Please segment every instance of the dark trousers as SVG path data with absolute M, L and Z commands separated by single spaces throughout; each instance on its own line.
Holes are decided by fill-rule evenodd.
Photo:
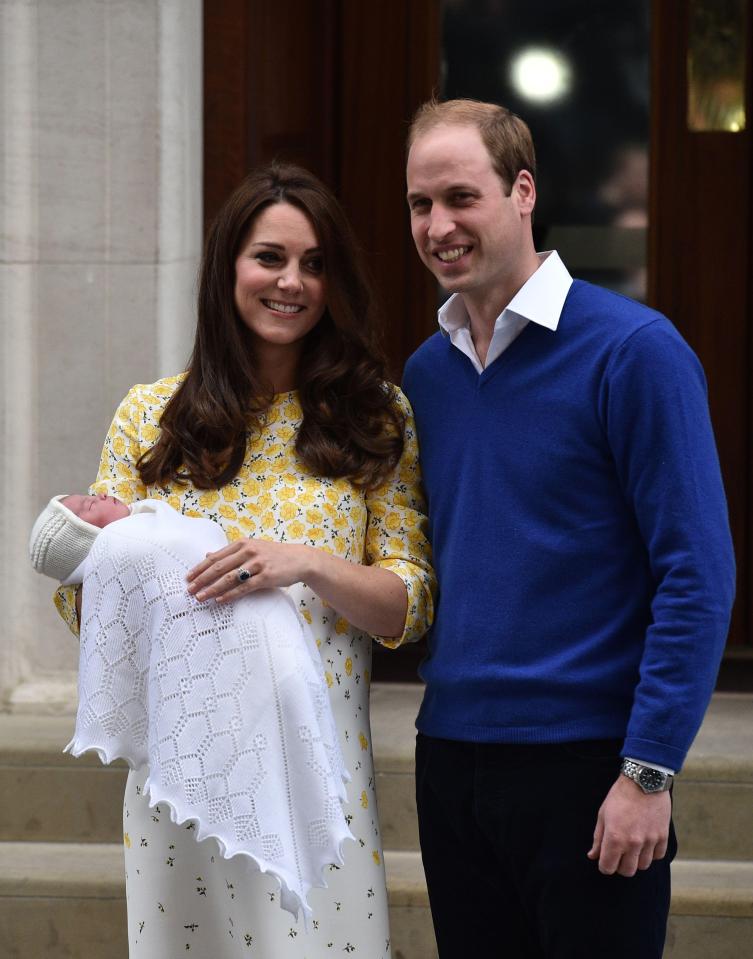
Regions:
M 670 897 L 670 863 L 677 850 L 672 826 L 667 856 L 633 877 L 604 876 L 586 854 L 591 847 L 598 810 L 619 772 L 621 741 L 603 740 L 550 745 L 473 744 L 417 735 L 416 781 L 421 847 L 440 959 L 661 959 Z

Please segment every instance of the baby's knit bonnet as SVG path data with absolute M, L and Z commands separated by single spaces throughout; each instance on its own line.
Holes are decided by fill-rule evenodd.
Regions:
M 29 547 L 31 561 L 36 571 L 60 581 L 67 579 L 85 558 L 101 529 L 81 519 L 61 502 L 68 494 L 62 494 L 52 498 L 35 522 L 31 532 Z

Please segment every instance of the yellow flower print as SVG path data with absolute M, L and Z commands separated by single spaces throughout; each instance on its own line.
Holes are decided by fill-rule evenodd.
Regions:
M 367 685 L 368 685 L 370 678 L 370 673 L 368 669 L 364 669 L 364 680 Z
M 233 541 L 240 539 L 242 535 L 241 531 L 237 527 L 233 526 L 225 527 L 225 532 L 228 540 Z
M 277 434 L 284 443 L 288 443 L 294 435 L 294 431 L 291 427 L 287 426 L 282 426 L 277 430 Z
M 185 514 L 186 516 L 199 518 L 203 516 L 203 514 L 201 511 L 194 509 L 185 509 Z
M 255 531 L 256 527 L 254 520 L 247 516 L 244 515 L 240 517 L 239 522 L 241 527 L 247 534 L 251 534 Z
M 129 834 L 130 833 L 125 832 L 124 835 L 124 844 L 127 848 L 131 849 L 131 840 Z
M 348 632 L 348 623 L 343 617 L 339 617 L 335 624 L 335 630 L 337 634 L 342 635 Z
M 330 672 L 326 670 L 325 674 L 325 678 L 327 683 L 327 686 L 331 688 L 333 685 L 333 678 Z
M 215 491 L 204 491 L 199 497 L 199 505 L 205 508 L 210 509 L 215 506 L 219 499 L 219 494 Z
M 315 496 L 309 492 L 303 492 L 298 497 L 298 502 L 303 506 L 308 506 L 313 504 L 316 500 Z
M 383 502 L 377 500 L 370 504 L 370 510 L 373 516 L 382 517 L 386 514 L 386 508 Z M 360 511 L 355 514 L 360 516 Z
M 262 486 L 265 490 L 269 490 L 276 485 L 277 481 L 276 476 L 266 476 L 262 481 Z
M 282 478 L 286 484 L 295 486 L 299 483 L 300 479 L 296 474 L 289 471 L 289 464 L 287 464 L 286 467 L 287 472 L 284 473 Z
M 238 489 L 233 486 L 229 485 L 223 488 L 223 497 L 226 502 L 237 502 L 239 498 L 240 494 Z
M 299 539 L 302 538 L 305 532 L 305 527 L 303 523 L 299 521 L 294 521 L 288 524 L 288 532 L 291 537 L 295 539 Z
M 132 498 L 131 484 L 127 482 L 120 482 L 115 488 L 115 492 L 118 498 L 128 503 Z
M 388 541 L 389 548 L 398 553 L 403 549 L 403 541 L 396 537 L 389 537 Z
M 279 443 L 272 443 L 267 447 L 266 452 L 268 456 L 277 456 L 282 450 L 282 445 Z
M 287 521 L 293 519 L 297 514 L 297 508 L 291 501 L 287 501 L 282 504 L 279 512 L 282 519 Z
M 269 509 L 273 503 L 273 499 L 271 495 L 267 492 L 262 494 L 258 498 L 258 506 L 262 509 Z
M 281 489 L 278 493 L 278 498 L 282 500 L 290 500 L 296 497 L 296 490 L 291 486 L 286 486 Z
M 261 491 L 261 485 L 256 479 L 249 479 L 242 485 L 242 490 L 245 495 L 253 497 L 258 496 Z
M 231 519 L 237 519 L 237 515 L 236 510 L 232 507 L 224 504 L 219 506 L 219 512 L 224 518 Z
M 132 441 L 129 441 L 128 446 L 128 458 L 134 462 L 139 458 L 141 454 L 141 450 L 138 444 Z
M 117 475 L 121 478 L 130 480 L 132 475 L 132 471 L 130 467 L 125 463 L 119 462 L 116 466 L 116 471 Z
M 178 510 L 180 509 L 180 499 L 178 496 L 173 494 L 168 497 L 167 502 L 173 509 Z
M 312 615 L 308 609 L 301 610 L 301 614 L 308 624 L 312 624 Z
M 400 514 L 392 512 L 387 515 L 385 520 L 385 524 L 386 528 L 392 531 L 399 529 L 401 522 Z
M 318 508 L 314 507 L 316 508 L 311 508 L 306 511 L 306 518 L 308 522 L 312 525 L 316 525 L 321 523 L 323 519 L 322 511 Z
M 324 533 L 322 529 L 317 527 L 311 527 L 306 532 L 306 538 L 315 542 L 322 539 L 324 537 Z
M 348 677 L 350 677 L 352 673 L 352 658 L 348 657 L 345 662 L 345 672 Z
M 372 857 L 376 865 L 380 865 L 381 863 L 381 858 L 379 853 L 377 850 L 373 850 L 372 855 Z
M 156 440 L 158 433 L 157 427 L 150 423 L 147 423 L 142 426 L 141 435 L 146 442 L 151 444 Z
M 359 735 L 359 742 L 362 750 L 365 751 L 368 749 L 368 740 L 362 732 Z
M 260 522 L 262 527 L 269 529 L 273 527 L 275 522 L 274 514 L 271 511 L 264 514 L 261 518 Z
M 340 495 L 336 489 L 330 487 L 326 491 L 325 495 L 328 501 L 332 504 L 337 505 L 340 499 Z
M 124 455 L 126 447 L 125 441 L 122 436 L 115 436 L 112 442 L 112 447 L 113 451 L 116 455 L 120 456 Z
M 368 797 L 367 793 L 364 789 L 361 794 L 360 801 L 362 808 L 367 809 L 369 805 Z

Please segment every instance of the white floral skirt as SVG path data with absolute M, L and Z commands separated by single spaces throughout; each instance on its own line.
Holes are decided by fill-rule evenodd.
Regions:
M 310 959 L 349 955 L 363 959 L 391 959 L 386 888 L 369 750 L 368 758 L 361 752 L 361 771 L 370 772 L 364 783 L 358 774 L 349 785 L 346 810 L 355 841 L 344 844 L 344 865 L 329 870 L 326 889 L 313 889 L 308 897 L 314 913 L 308 929 L 280 906 L 278 885 L 273 878 L 252 871 L 241 859 L 223 859 L 214 840 L 195 841 L 193 826 L 172 824 L 167 807 L 150 807 L 142 792 L 147 769 L 129 773 L 124 802 L 124 831 L 129 949 L 130 959 L 176 959 L 189 953 L 199 959 Z

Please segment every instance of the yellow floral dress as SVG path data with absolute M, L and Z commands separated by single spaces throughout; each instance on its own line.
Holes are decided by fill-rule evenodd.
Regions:
M 142 793 L 146 769 L 129 773 L 124 803 L 124 833 L 130 959 L 171 959 L 188 952 L 204 959 L 312 959 L 348 955 L 363 959 L 387 959 L 391 955 L 386 888 L 375 792 L 369 713 L 370 637 L 349 624 L 302 583 L 288 590 L 312 629 L 319 645 L 346 766 L 351 773 L 346 814 L 355 842 L 345 843 L 343 866 L 330 868 L 327 888 L 311 890 L 313 919 L 308 930 L 281 908 L 275 882 L 234 860 L 224 860 L 213 840 L 195 842 L 190 825 L 175 825 L 164 807 L 150 808 Z M 163 498 L 185 515 L 207 517 L 219 523 L 230 540 L 246 536 L 315 546 L 346 559 L 386 567 L 401 577 L 409 593 L 405 633 L 397 640 L 381 640 L 390 647 L 419 638 L 430 624 L 435 583 L 431 567 L 424 502 L 420 488 L 414 425 L 408 401 L 398 393 L 398 402 L 406 416 L 404 453 L 391 478 L 376 491 L 364 494 L 347 480 L 313 476 L 298 458 L 293 445 L 302 414 L 296 392 L 278 394 L 267 413 L 262 434 L 250 439 L 240 474 L 220 490 L 204 491 L 175 484 L 166 489 L 143 486 L 134 463 L 158 438 L 160 414 L 182 377 L 173 377 L 132 388 L 118 409 L 107 436 L 93 493 L 104 492 L 129 502 L 145 498 Z M 73 588 L 61 587 L 54 598 L 62 616 L 76 632 Z

